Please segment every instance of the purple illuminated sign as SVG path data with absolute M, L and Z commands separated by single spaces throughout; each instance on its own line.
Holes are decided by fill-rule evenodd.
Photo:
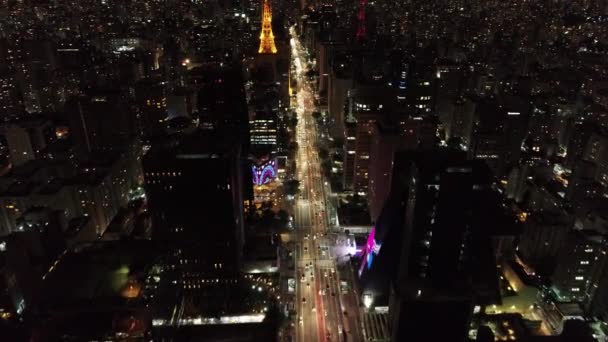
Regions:
M 376 228 L 373 226 L 369 234 L 366 242 L 361 251 L 362 260 L 361 265 L 359 271 L 359 276 L 361 276 L 363 272 L 364 268 L 370 269 L 373 262 L 374 256 L 378 254 L 380 250 L 381 245 L 376 242 L 375 238 L 375 234 Z
M 253 181 L 254 184 L 260 186 L 269 183 L 276 178 L 277 172 L 276 167 L 276 163 L 274 159 L 273 159 L 261 165 L 252 165 Z

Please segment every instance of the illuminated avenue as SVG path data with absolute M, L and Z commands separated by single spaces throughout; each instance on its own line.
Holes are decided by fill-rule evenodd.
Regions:
M 0 340 L 11 342 L 83 341 L 238 342 L 608 342 L 608 0 L 2 0 L 0 12 Z
M 345 245 L 345 237 L 331 232 L 328 222 L 331 204 L 328 198 L 331 190 L 322 172 L 317 149 L 319 136 L 312 114 L 316 110 L 313 86 L 305 75 L 308 70 L 307 54 L 303 49 L 297 36 L 291 27 L 292 37 L 291 41 L 293 69 L 297 78 L 296 109 L 298 120 L 297 133 L 298 149 L 298 175 L 302 182 L 302 189 L 296 203 L 296 235 L 298 239 L 296 256 L 297 270 L 298 326 L 297 331 L 298 341 L 361 341 L 358 316 L 359 310 L 354 293 L 345 289 L 353 287 L 351 280 L 350 267 L 343 268 L 339 265 L 346 263 L 353 254 L 354 248 Z M 345 281 L 349 285 L 340 287 L 340 281 Z

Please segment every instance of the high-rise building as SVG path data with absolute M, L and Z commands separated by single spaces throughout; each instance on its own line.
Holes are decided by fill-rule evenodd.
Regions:
M 595 165 L 596 169 L 594 177 L 595 181 L 599 182 L 604 186 L 608 186 L 608 134 L 604 133 L 593 133 L 590 137 L 583 154 L 583 160 L 589 161 Z
M 372 145 L 370 153 L 369 182 L 368 201 L 370 209 L 370 215 L 373 222 L 378 219 L 390 191 L 390 184 L 392 175 L 395 153 L 400 150 L 408 148 L 413 149 L 417 145 L 408 145 L 408 141 L 403 136 L 399 126 L 386 121 L 381 120 L 376 123 L 374 129 L 372 136 Z
M 90 91 L 88 95 L 74 98 L 68 103 L 66 111 L 70 129 L 70 136 L 78 152 L 84 154 L 98 150 L 110 150 L 126 146 L 137 133 L 135 114 L 129 111 L 125 97 L 118 90 L 100 89 Z
M 277 146 L 277 118 L 275 112 L 261 111 L 255 111 L 257 112 L 250 114 L 249 125 L 250 145 L 254 153 L 259 152 L 265 153 L 271 152 L 272 153 L 276 152 Z
M 53 111 L 58 109 L 58 95 L 56 91 L 57 87 L 55 77 L 56 61 L 54 48 L 51 40 L 28 39 L 21 41 L 23 54 L 23 58 L 16 65 L 16 78 L 23 95 L 23 101 L 26 111 L 30 113 L 45 111 Z
M 400 152 L 395 155 L 390 180 L 390 191 L 370 236 L 371 240 L 363 250 L 360 274 L 363 285 L 363 299 L 372 298 L 368 303 L 389 303 L 393 340 L 403 340 L 407 337 L 420 342 L 430 335 L 434 341 L 446 336 L 442 331 L 429 331 L 427 323 L 433 317 L 451 327 L 450 336 L 456 341 L 465 339 L 474 305 L 488 300 L 497 294 L 496 281 L 496 271 L 490 237 L 498 227 L 506 226 L 511 222 L 503 212 L 499 203 L 498 194 L 491 189 L 491 172 L 482 161 L 467 161 L 463 153 L 444 151 Z
M 16 125 L 6 125 L 2 127 L 2 134 L 6 140 L 10 156 L 10 160 L 13 165 L 18 166 L 36 158 L 32 144 L 26 130 Z
M 558 252 L 563 249 L 569 232 L 573 226 L 573 219 L 563 211 L 546 212 L 540 211 L 531 213 L 522 213 L 521 216 L 525 221 L 523 225 L 523 230 L 518 247 L 518 254 L 526 264 L 536 270 L 537 274 L 548 275 L 552 273 L 556 265 Z
M 574 231 L 570 233 L 566 240 L 565 246 L 559 251 L 557 267 L 553 276 L 553 289 L 558 302 L 576 302 L 583 303 L 592 298 L 594 293 L 597 289 L 598 278 L 605 264 L 607 247 L 605 237 L 598 232 L 582 230 L 584 231 Z
M 135 95 L 136 110 L 139 111 L 138 130 L 143 136 L 151 136 L 161 133 L 167 119 L 167 98 L 164 87 L 160 79 L 142 79 L 134 85 Z
M 243 142 L 244 146 L 249 146 L 249 128 L 248 115 L 243 78 L 241 69 L 235 66 L 230 68 L 213 68 L 201 70 L 199 77 L 200 81 L 196 83 L 201 87 L 198 96 L 198 111 L 200 119 L 200 127 L 204 129 L 212 129 L 231 132 Z
M 347 94 L 352 85 L 352 73 L 350 69 L 351 63 L 350 58 L 344 54 L 339 56 L 334 56 L 332 65 L 330 67 L 328 78 L 328 93 L 327 97 L 328 103 L 328 109 L 330 118 L 333 122 L 332 136 L 343 138 L 344 136 L 344 117 L 347 100 Z
M 241 168 L 242 162 L 241 146 L 227 134 L 197 131 L 190 134 L 177 137 L 151 149 L 144 158 L 145 186 L 153 219 L 153 236 L 167 242 L 173 248 L 182 250 L 182 259 L 191 259 L 203 273 L 212 270 L 217 270 L 220 264 L 223 271 L 236 272 L 239 268 L 244 236 L 243 227 L 243 178 L 245 174 Z
M 344 176 L 345 180 L 344 185 L 346 189 L 350 189 L 358 193 L 367 193 L 369 184 L 369 175 L 370 155 L 372 147 L 372 137 L 375 125 L 377 121 L 386 116 L 389 109 L 389 97 L 385 88 L 381 87 L 362 87 L 355 90 L 351 90 L 349 102 L 348 112 L 345 119 L 346 123 L 346 136 L 344 160 Z
M 343 171 L 343 179 L 344 189 L 349 190 L 353 190 L 355 169 L 356 149 L 357 124 L 354 117 L 351 112 L 345 117 L 344 130 L 345 142 L 344 140 Z
M 477 159 L 485 160 L 487 164 L 491 167 L 497 176 L 502 177 L 506 169 L 516 164 L 519 160 L 521 146 L 525 137 L 528 120 L 528 114 L 526 105 L 515 102 L 500 103 L 493 101 L 479 100 L 475 108 L 475 121 L 470 142 L 466 147 L 469 151 L 470 156 Z
M 8 65 L 4 64 L 0 69 L 0 108 L 3 113 L 2 118 L 4 119 L 10 117 L 18 117 L 24 109 L 22 105 L 22 95 L 21 97 L 15 79 L 14 74 Z
M 573 170 L 577 164 L 583 156 L 587 146 L 588 142 L 592 135 L 597 129 L 596 125 L 590 120 L 585 120 L 575 124 L 572 130 L 571 137 L 568 144 L 567 149 L 567 153 L 565 166 Z
M 475 102 L 470 99 L 464 98 L 460 98 L 445 106 L 450 109 L 447 109 L 445 115 L 441 118 L 445 132 L 446 141 L 457 139 L 460 145 L 465 146 L 467 149 L 470 144 L 472 132 L 474 126 Z
M 41 153 L 50 143 L 56 139 L 54 128 L 50 121 L 43 119 L 31 119 L 8 123 L 0 127 L 0 132 L 5 138 L 9 152 L 11 161 L 13 165 L 18 166 L 23 164 L 28 161 L 36 159 L 40 157 Z
M 477 241 L 483 227 L 478 226 L 486 214 L 478 211 L 482 208 L 480 201 L 490 190 L 491 175 L 483 163 L 459 159 L 457 155 L 436 156 L 428 154 L 419 159 L 410 158 L 409 171 L 409 193 L 407 209 L 406 229 L 403 238 L 404 263 L 400 273 L 400 278 L 405 281 L 412 279 L 429 280 L 432 285 L 443 287 L 463 276 L 463 272 L 470 272 Z M 471 199 L 466 201 L 461 198 Z
M 174 331 L 180 330 L 180 324 L 175 324 L 183 318 L 200 317 L 205 320 L 218 316 L 242 315 L 244 310 L 251 310 L 249 303 L 233 303 L 230 296 L 240 291 L 243 279 L 241 273 L 244 238 L 244 185 L 245 170 L 241 168 L 243 161 L 240 142 L 230 135 L 218 132 L 197 130 L 191 133 L 168 138 L 165 142 L 152 147 L 144 159 L 145 183 L 149 209 L 152 216 L 152 239 L 162 242 L 170 254 L 166 262 L 172 268 L 171 278 L 178 290 L 167 294 L 168 304 L 160 306 L 153 316 L 161 322 L 158 333 L 176 336 Z M 177 322 L 174 310 L 184 310 L 177 313 Z

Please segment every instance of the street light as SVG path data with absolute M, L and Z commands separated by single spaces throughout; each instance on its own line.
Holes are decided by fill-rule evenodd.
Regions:
M 366 292 L 363 296 L 363 303 L 366 309 L 368 309 L 372 306 L 373 302 L 373 297 L 371 294 L 367 293 Z

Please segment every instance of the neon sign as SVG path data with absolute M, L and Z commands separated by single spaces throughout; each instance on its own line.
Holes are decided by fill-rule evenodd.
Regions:
M 273 159 L 259 166 L 255 165 L 252 166 L 253 182 L 254 184 L 259 186 L 264 185 L 269 183 L 275 179 L 277 175 L 276 164 L 275 160 Z
M 373 226 L 369 234 L 366 242 L 362 249 L 361 254 L 362 256 L 360 268 L 358 273 L 360 278 L 365 268 L 370 269 L 373 262 L 374 256 L 378 254 L 380 250 L 381 246 L 375 239 L 375 234 L 376 228 Z

